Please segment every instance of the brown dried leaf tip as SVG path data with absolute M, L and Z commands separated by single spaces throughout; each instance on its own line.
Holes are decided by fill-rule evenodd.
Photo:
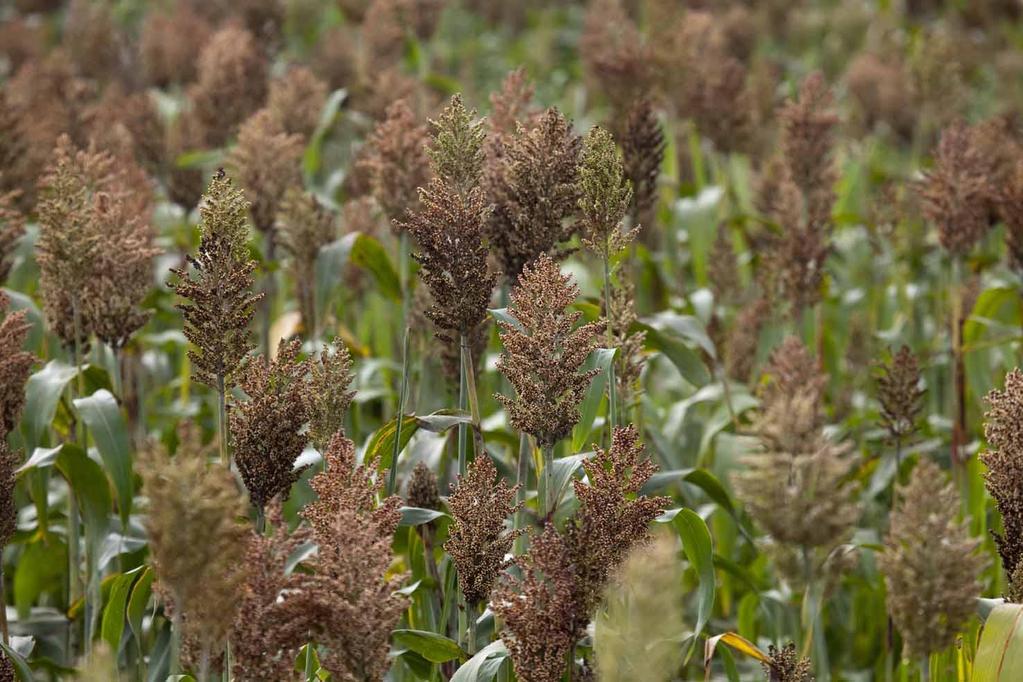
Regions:
M 506 558 L 515 540 L 523 531 L 510 529 L 506 522 L 522 505 L 515 502 L 519 486 L 509 487 L 499 474 L 489 456 L 484 454 L 474 459 L 464 477 L 460 477 L 448 501 L 450 512 L 454 520 L 444 547 L 455 563 L 460 588 L 473 614 L 478 605 L 488 600 L 499 573 L 507 564 Z
M 878 396 L 881 406 L 881 421 L 888 433 L 891 440 L 901 445 L 903 441 L 917 432 L 919 428 L 918 420 L 923 407 L 921 401 L 926 391 L 921 385 L 921 374 L 917 359 L 908 346 L 903 345 L 890 361 L 879 366 L 880 371 L 877 377 Z
M 183 301 L 175 305 L 184 314 L 184 334 L 194 346 L 188 353 L 193 369 L 193 379 L 222 392 L 233 384 L 234 377 L 243 359 L 252 348 L 249 338 L 249 325 L 262 294 L 251 294 L 255 264 L 248 254 L 247 204 L 241 191 L 234 187 L 222 169 L 212 179 L 200 210 L 200 245 L 196 255 L 187 257 L 192 269 L 171 269 L 177 280 L 168 284 Z
M 562 275 L 557 262 L 542 254 L 533 265 L 525 267 L 516 287 L 512 291 L 509 312 L 517 323 L 499 321 L 501 341 L 504 347 L 497 366 L 515 388 L 516 397 L 496 396 L 508 411 L 511 424 L 515 429 L 531 434 L 542 447 L 552 445 L 569 433 L 579 418 L 578 409 L 592 378 L 599 370 L 578 372 L 596 345 L 596 339 L 605 326 L 602 320 L 573 328 L 583 313 L 567 311 L 578 294 L 578 288 L 567 275 Z
M 299 474 L 294 465 L 309 439 L 302 431 L 309 417 L 306 408 L 306 365 L 298 359 L 302 341 L 295 339 L 289 342 L 281 341 L 276 357 L 267 364 L 259 358 L 252 358 L 246 363 L 240 384 L 248 399 L 233 401 L 230 406 L 230 434 L 234 458 L 253 505 L 260 509 L 279 496 L 285 499 Z
M 141 469 L 149 507 L 146 523 L 152 562 L 158 579 L 171 597 L 176 618 L 180 618 L 184 636 L 196 638 L 207 655 L 220 651 L 230 630 L 239 603 L 245 572 L 246 539 L 251 535 L 246 524 L 239 522 L 245 515 L 245 502 L 228 470 L 217 464 L 207 465 L 206 459 L 187 445 L 195 440 L 185 437 L 173 458 L 157 446 L 143 453 L 144 465 Z
M 943 130 L 934 155 L 934 165 L 918 186 L 924 216 L 937 227 L 940 244 L 953 256 L 962 256 L 982 237 L 989 227 L 988 198 L 991 194 L 986 164 L 972 138 L 973 134 L 965 122 L 959 120 Z
M 912 657 L 924 657 L 948 648 L 976 610 L 976 599 L 984 586 L 978 578 L 988 566 L 988 557 L 976 553 L 981 541 L 970 537 L 968 523 L 955 520 L 959 505 L 959 495 L 938 466 L 929 459 L 920 459 L 908 485 L 902 488 L 898 505 L 892 515 L 891 526 L 886 542 L 886 551 L 878 556 L 879 567 L 885 578 L 888 610 Z
M 1018 581 L 1019 566 L 1023 566 L 1023 373 L 1017 367 L 1006 375 L 1004 389 L 991 391 L 986 399 L 991 409 L 985 414 L 985 437 L 989 449 L 980 455 L 981 462 L 988 468 L 984 477 L 986 490 L 994 499 L 1002 520 L 1003 534 L 993 533 L 1006 577 L 1010 582 L 1010 599 L 1023 603 L 1023 582 Z
M 488 159 L 488 192 L 495 205 L 488 231 L 492 248 L 507 281 L 514 282 L 525 266 L 543 253 L 551 254 L 557 244 L 570 238 L 572 230 L 566 220 L 575 213 L 578 200 L 577 173 L 582 139 L 572 130 L 571 122 L 556 109 L 550 108 L 530 129 L 518 123 L 515 132 L 502 142 L 501 157 Z

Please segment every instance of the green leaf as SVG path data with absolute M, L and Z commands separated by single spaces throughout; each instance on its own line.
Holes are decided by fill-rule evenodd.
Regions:
M 89 428 L 117 494 L 118 506 L 123 524 L 127 524 L 131 510 L 133 495 L 133 478 L 130 442 L 127 427 L 115 398 L 109 391 L 100 390 L 87 397 L 74 400 L 74 404 Z
M 421 429 L 437 433 L 442 433 L 462 423 L 471 424 L 471 415 L 462 411 L 444 409 L 425 416 L 407 415 L 403 418 L 398 452 L 402 451 L 416 432 Z M 365 462 L 370 462 L 379 455 L 379 470 L 384 471 L 390 468 L 393 455 L 397 426 L 397 417 L 387 423 L 375 432 L 367 445 L 365 458 Z
M 392 631 L 392 637 L 396 645 L 403 647 L 418 654 L 427 660 L 436 663 L 442 663 L 460 658 L 464 653 L 456 642 L 439 634 L 427 631 L 402 629 Z
M 26 385 L 26 399 L 24 411 L 23 425 L 26 430 L 26 445 L 33 448 L 42 445 L 56 413 L 58 403 L 67 385 L 77 374 L 76 368 L 55 360 L 46 364 L 42 370 L 30 376 Z
M 207 150 L 203 149 L 184 152 L 176 157 L 174 161 L 176 167 L 183 169 L 200 169 L 206 167 L 213 167 L 222 164 L 225 154 L 225 150 L 221 148 Z
M 112 500 L 108 481 L 100 465 L 88 457 L 78 444 L 69 443 L 64 445 L 56 463 L 56 467 L 74 489 L 89 538 L 97 547 L 108 526 Z
M 1023 679 L 1023 604 L 1001 604 L 992 609 L 983 626 L 974 662 L 972 678 L 973 682 L 1013 682 Z
M 56 461 L 63 446 L 62 444 L 53 448 L 35 448 L 31 457 L 15 470 L 15 474 L 20 474 L 31 469 L 40 469 L 52 466 Z
M 703 386 L 710 382 L 711 378 L 709 371 L 697 352 L 684 343 L 680 338 L 668 332 L 662 332 L 647 324 L 637 323 L 635 327 L 640 330 L 646 331 L 645 344 L 648 349 L 660 352 L 674 365 L 685 380 L 694 386 L 698 387 Z
M 735 516 L 735 508 L 725 488 L 711 471 L 701 468 L 689 468 L 685 469 L 660 472 L 654 474 L 641 489 L 641 494 L 650 494 L 665 486 L 677 481 L 684 481 L 700 488 L 708 497 L 731 515 Z
M 972 311 L 963 326 L 963 344 L 970 344 L 980 339 L 989 325 L 989 321 L 998 321 L 1018 328 L 1020 322 L 1019 293 L 1018 289 L 1007 287 L 993 287 L 982 292 L 977 298 Z
M 127 604 L 131 588 L 141 569 L 134 570 L 116 577 L 110 589 L 108 601 L 103 613 L 101 629 L 102 638 L 107 642 L 112 652 L 118 652 L 124 630 Z
M 0 648 L 8 659 L 12 662 L 18 679 L 22 682 L 34 682 L 35 679 L 33 673 L 24 656 L 0 639 Z
M 581 453 L 553 460 L 551 482 L 555 492 L 554 499 L 555 507 L 559 504 L 567 486 L 573 475 L 584 459 L 588 457 L 590 453 Z M 547 476 L 541 476 L 538 487 L 538 500 L 545 500 Z
M 498 639 L 482 649 L 468 661 L 456 670 L 455 674 L 451 678 L 450 682 L 489 682 L 495 678 L 502 664 L 508 657 L 509 653 L 502 640 Z
M 20 619 L 27 619 L 32 605 L 41 594 L 50 591 L 59 591 L 62 587 L 62 577 L 67 564 L 66 547 L 61 539 L 52 533 L 36 538 L 25 547 L 15 567 L 14 580 L 14 599 Z
M 683 508 L 674 517 L 673 524 L 681 539 L 686 557 L 699 576 L 697 622 L 694 632 L 697 636 L 702 632 L 712 613 L 716 590 L 716 583 L 711 536 L 703 519 L 692 510 Z
M 146 566 L 141 575 L 132 588 L 127 607 L 127 620 L 137 641 L 142 642 L 143 638 L 143 620 L 150 597 L 154 574 L 150 567 Z
M 395 439 L 397 435 L 397 418 L 387 423 L 375 432 L 367 445 L 365 457 L 367 464 L 379 457 L 379 470 L 384 471 L 390 469 L 393 456 Z M 401 452 L 418 429 L 418 425 L 414 416 L 403 416 L 398 452 Z
M 365 234 L 359 234 L 351 248 L 350 257 L 352 263 L 368 271 L 376 281 L 381 293 L 385 296 L 395 301 L 402 301 L 400 278 L 384 247 L 372 236 Z
M 342 281 L 346 266 L 350 260 L 350 254 L 358 233 L 350 233 L 341 238 L 322 247 L 317 254 L 315 264 L 316 290 L 316 311 L 319 319 L 325 319 L 328 306 L 334 299 L 333 294 Z
M 599 370 L 590 383 L 589 388 L 580 407 L 580 419 L 573 431 L 571 450 L 575 452 L 580 450 L 587 445 L 586 440 L 588 439 L 604 396 L 608 375 L 607 371 L 614 359 L 617 349 L 597 348 L 591 353 L 586 362 L 582 371 Z
M 339 88 L 331 93 L 321 111 L 317 126 L 312 135 L 304 153 L 303 162 L 303 169 L 306 176 L 311 177 L 321 168 L 321 152 L 324 138 L 331 127 L 343 102 L 347 97 L 347 91 Z
M 402 506 L 399 510 L 401 514 L 401 519 L 398 526 L 417 526 L 429 523 L 439 518 L 445 517 L 448 515 L 441 511 L 416 507 Z

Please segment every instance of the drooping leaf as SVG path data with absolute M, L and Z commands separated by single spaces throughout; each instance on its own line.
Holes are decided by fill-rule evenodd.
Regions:
M 126 610 L 131 588 L 142 569 L 138 568 L 116 577 L 110 589 L 108 601 L 103 613 L 101 629 L 102 637 L 114 652 L 118 651 L 123 634 L 126 617 Z
M 114 396 L 108 390 L 99 390 L 90 396 L 74 400 L 74 405 L 89 428 L 105 467 L 117 494 L 118 507 L 122 521 L 125 525 L 130 517 L 133 495 L 133 479 L 130 441 L 127 426 Z
M 509 653 L 503 642 L 499 638 L 482 649 L 468 661 L 458 668 L 452 677 L 450 682 L 489 682 L 495 678 L 501 666 L 508 657 Z
M 591 353 L 582 369 L 583 372 L 597 369 L 598 373 L 593 377 L 588 390 L 580 407 L 580 418 L 573 430 L 571 448 L 574 453 L 585 447 L 601 404 L 604 398 L 608 375 L 607 371 L 614 359 L 617 349 L 598 348 Z
M 351 248 L 350 255 L 351 262 L 368 271 L 374 279 L 383 295 L 395 301 L 402 301 L 402 293 L 399 275 L 386 251 L 379 241 L 367 234 L 359 234 Z
M 1000 604 L 991 610 L 984 623 L 977 649 L 972 672 L 972 682 L 1009 682 L 1023 679 L 1023 604 Z
M 68 384 L 77 374 L 77 369 L 57 360 L 53 360 L 46 364 L 43 369 L 30 376 L 26 385 L 26 398 L 23 421 L 27 446 L 34 448 L 44 443 L 45 436 L 56 414 L 58 403 Z

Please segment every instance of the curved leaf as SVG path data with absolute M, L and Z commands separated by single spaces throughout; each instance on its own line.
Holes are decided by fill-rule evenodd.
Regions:
M 133 478 L 130 442 L 127 427 L 115 398 L 108 390 L 101 389 L 90 396 L 74 400 L 74 405 L 89 428 L 108 474 L 112 480 L 117 495 L 118 507 L 122 521 L 126 525 L 131 512 L 133 493 Z
M 716 583 L 711 536 L 704 520 L 692 510 L 683 509 L 673 518 L 673 523 L 682 541 L 684 551 L 688 560 L 699 576 L 697 623 L 693 634 L 697 636 L 702 632 L 712 613 L 716 591 Z M 696 638 L 692 640 L 695 645 Z
M 132 588 L 127 607 L 127 621 L 137 641 L 142 642 L 143 636 L 143 620 L 146 608 L 149 602 L 154 573 L 150 567 L 146 566 L 141 575 Z
M 33 448 L 43 444 L 48 430 L 56 414 L 57 406 L 67 385 L 77 374 L 76 368 L 59 361 L 53 360 L 46 364 L 43 369 L 30 376 L 26 385 L 26 398 L 23 421 L 27 446 Z
M 101 633 L 103 638 L 114 652 L 118 651 L 123 634 L 126 617 L 126 609 L 131 588 L 141 569 L 134 570 L 116 577 L 110 589 L 109 597 L 102 618 Z
M 1001 604 L 992 609 L 985 621 L 978 645 L 973 667 L 973 682 L 1012 682 L 1023 679 L 1023 604 Z
M 599 370 L 592 380 L 583 401 L 580 406 L 580 418 L 573 430 L 571 449 L 574 453 L 587 445 L 586 440 L 588 439 L 601 404 L 604 398 L 608 375 L 607 371 L 614 359 L 617 349 L 597 348 L 589 356 L 582 371 Z
M 359 234 L 351 248 L 350 255 L 351 262 L 368 271 L 376 281 L 383 295 L 395 301 L 402 301 L 402 293 L 399 275 L 386 251 L 379 241 L 367 234 Z
M 392 631 L 392 637 L 396 645 L 403 647 L 418 654 L 427 660 L 434 663 L 442 663 L 456 659 L 462 656 L 463 652 L 457 643 L 450 639 L 439 634 L 428 631 L 401 629 Z
M 482 649 L 468 661 L 456 670 L 455 674 L 451 678 L 451 682 L 489 682 L 495 678 L 502 664 L 509 655 L 508 651 L 502 640 L 498 639 Z

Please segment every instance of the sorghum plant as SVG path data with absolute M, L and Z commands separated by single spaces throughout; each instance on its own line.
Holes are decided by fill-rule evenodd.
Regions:
M 200 210 L 200 245 L 196 255 L 186 257 L 192 269 L 181 268 L 170 270 L 177 278 L 169 285 L 182 301 L 175 305 L 184 316 L 184 334 L 193 346 L 188 352 L 192 367 L 192 378 L 214 389 L 218 397 L 218 428 L 222 462 L 228 463 L 226 411 L 226 393 L 235 383 L 237 374 L 244 358 L 251 350 L 249 326 L 261 295 L 251 293 L 255 263 L 248 255 L 247 203 L 241 191 L 234 188 L 226 174 L 220 169 L 211 181 Z
M 336 216 L 320 203 L 313 193 L 304 192 L 296 186 L 285 191 L 276 218 L 275 234 L 282 248 L 289 257 L 291 278 L 294 282 L 307 338 L 318 339 L 320 323 L 317 316 L 317 304 L 319 293 L 317 289 L 317 259 L 321 249 L 336 239 L 339 233 Z
M 309 361 L 309 375 L 307 389 L 302 393 L 309 422 L 308 432 L 310 440 L 322 451 L 326 449 L 334 435 L 344 431 L 344 420 L 350 404 L 355 395 L 355 391 L 350 389 L 353 380 L 351 355 L 345 343 L 336 337 L 332 343 L 323 345 L 317 358 Z
M 975 598 L 982 588 L 978 578 L 986 567 L 987 558 L 975 552 L 981 543 L 970 536 L 967 521 L 957 521 L 958 494 L 939 467 L 929 459 L 921 459 L 916 465 L 909 484 L 902 489 L 899 502 L 893 513 L 885 551 L 877 559 L 885 578 L 888 610 L 905 643 L 909 655 L 924 658 L 951 645 L 959 631 L 975 611 Z
M 985 485 L 988 492 L 994 499 L 1002 519 L 1003 532 L 994 535 L 1005 576 L 1009 584 L 1009 599 L 1018 602 L 1023 601 L 1023 576 L 1019 568 L 1023 563 L 1023 430 L 1023 372 L 1015 368 L 1006 375 L 1004 389 L 991 391 L 986 398 L 990 408 L 985 415 L 985 435 L 989 449 L 979 456 L 986 467 Z
M 508 412 L 510 424 L 517 430 L 531 435 L 544 452 L 546 472 L 552 467 L 554 445 L 568 434 L 579 419 L 578 407 L 596 370 L 580 372 L 581 367 L 595 346 L 595 339 L 604 326 L 601 321 L 574 327 L 583 313 L 567 311 L 579 292 L 569 276 L 562 275 L 557 262 L 542 254 L 531 266 L 526 265 L 511 295 L 510 313 L 518 323 L 498 322 L 503 349 L 497 366 L 515 389 L 515 397 L 499 394 L 495 396 Z M 553 513 L 554 500 L 548 484 L 548 499 L 544 500 L 543 513 L 545 517 Z

